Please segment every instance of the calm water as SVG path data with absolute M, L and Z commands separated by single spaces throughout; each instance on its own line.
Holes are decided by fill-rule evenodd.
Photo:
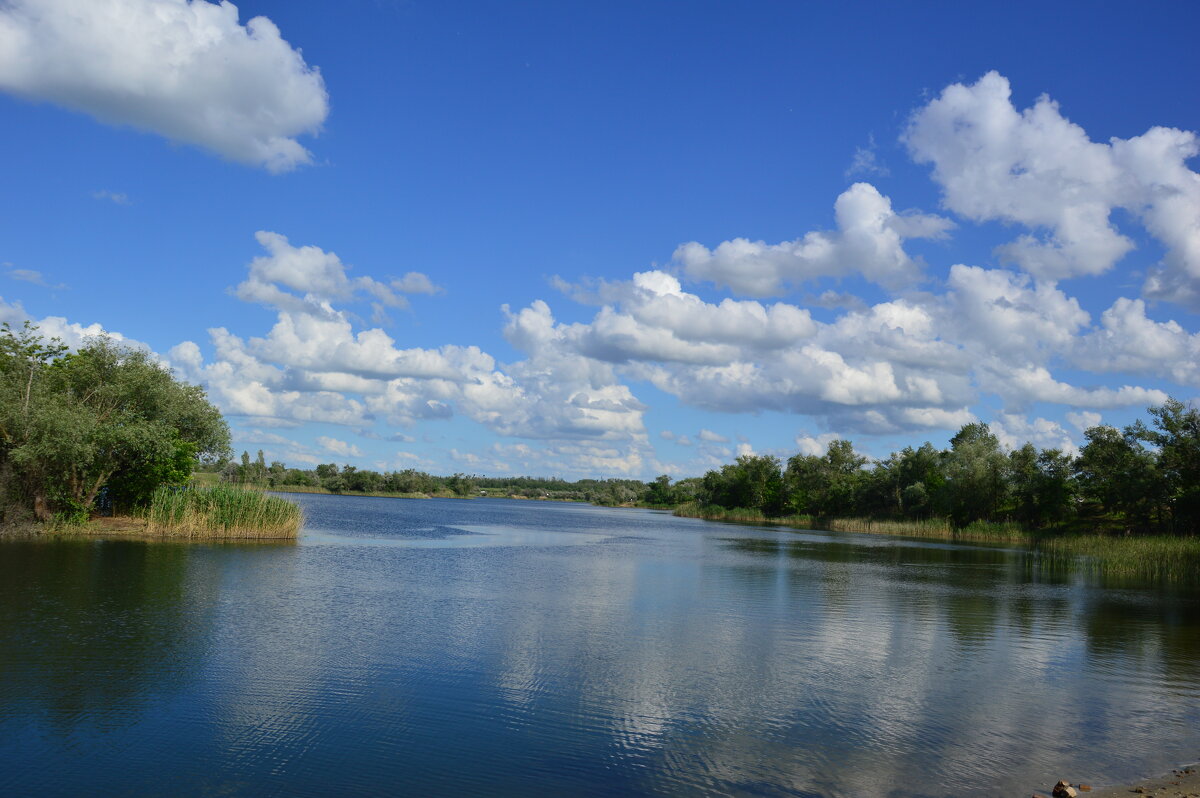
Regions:
M 1200 759 L 1200 592 L 1103 585 L 1085 573 L 1055 570 L 1018 551 L 926 544 L 900 539 L 725 526 L 645 511 L 502 500 L 420 501 L 301 496 L 310 521 L 298 545 L 244 546 L 87 542 L 0 544 L 0 793 L 7 795 L 592 795 L 1017 796 L 1048 787 L 1060 776 L 1103 784 Z

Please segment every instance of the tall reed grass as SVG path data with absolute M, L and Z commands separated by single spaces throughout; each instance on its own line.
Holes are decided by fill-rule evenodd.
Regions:
M 1034 538 L 1017 524 L 994 522 L 976 522 L 964 528 L 955 529 L 947 519 L 903 520 L 888 520 L 865 518 L 822 518 L 809 515 L 797 515 L 769 517 L 754 509 L 738 508 L 732 509 L 691 503 L 679 506 L 673 514 L 683 517 L 692 517 L 710 520 L 846 532 L 894 535 L 951 540 L 1029 543 Z
M 1045 555 L 1058 559 L 1071 559 L 1106 575 L 1172 582 L 1183 581 L 1200 582 L 1200 537 L 1146 536 L 1069 535 L 1044 538 L 1038 541 L 1035 548 Z
M 155 491 L 145 512 L 146 533 L 180 538 L 241 539 L 295 539 L 304 518 L 298 505 L 279 497 L 226 485 L 212 487 L 179 489 L 161 487 Z

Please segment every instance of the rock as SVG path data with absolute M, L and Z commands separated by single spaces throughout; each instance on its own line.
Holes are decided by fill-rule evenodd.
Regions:
M 1092 790 L 1092 786 L 1085 784 L 1079 784 L 1078 787 L 1079 791 L 1087 792 Z
M 1053 798 L 1077 798 L 1079 792 L 1067 782 L 1061 779 L 1055 786 L 1052 792 Z

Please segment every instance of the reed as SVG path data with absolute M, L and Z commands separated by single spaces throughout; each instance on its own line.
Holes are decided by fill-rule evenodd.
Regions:
M 894 520 L 863 518 L 823 518 L 806 515 L 796 515 L 769 517 L 754 509 L 739 508 L 733 509 L 691 503 L 678 506 L 674 515 L 720 521 L 835 531 L 904 536 L 963 541 L 981 541 L 1029 543 L 1034 538 L 1017 524 L 992 522 L 976 522 L 964 528 L 955 529 L 947 519 L 936 518 L 919 520 Z
M 1088 534 L 1047 537 L 1036 542 L 1036 550 L 1052 558 L 1069 559 L 1106 575 L 1168 582 L 1189 581 L 1200 581 L 1200 538 L 1161 536 L 1115 536 Z
M 303 520 L 302 512 L 297 505 L 282 498 L 226 485 L 218 485 L 210 488 L 176 489 L 161 487 L 155 491 L 145 511 L 146 533 L 185 539 L 295 539 Z

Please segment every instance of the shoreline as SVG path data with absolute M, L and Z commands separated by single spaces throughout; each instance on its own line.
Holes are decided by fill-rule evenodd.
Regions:
M 1197 798 L 1200 794 L 1200 763 L 1177 767 L 1166 774 L 1115 785 L 1099 786 L 1091 786 L 1084 782 L 1070 782 L 1078 790 L 1078 794 L 1090 798 L 1125 798 L 1132 795 L 1146 796 L 1146 798 Z M 1037 790 L 1032 793 L 1033 798 L 1051 798 L 1052 794 L 1051 790 Z

